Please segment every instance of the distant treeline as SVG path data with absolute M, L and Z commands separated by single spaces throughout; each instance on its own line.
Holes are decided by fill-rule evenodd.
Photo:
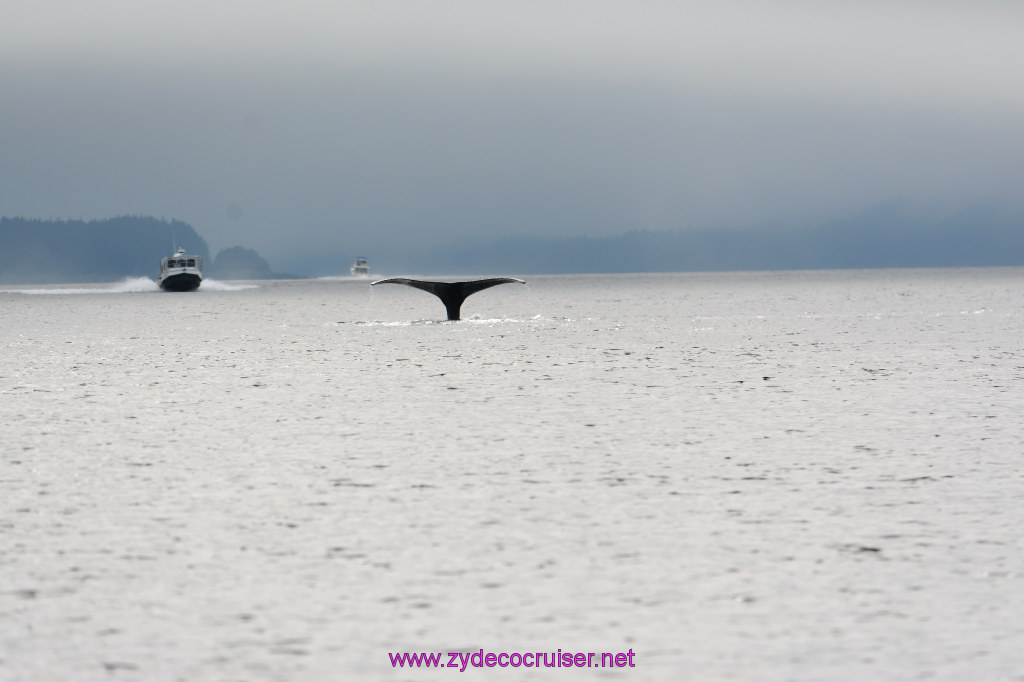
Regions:
M 585 273 L 928 267 L 1024 266 L 1024 215 L 991 207 L 979 207 L 925 217 L 898 204 L 880 206 L 843 220 L 803 229 L 769 225 L 745 228 L 696 228 L 671 231 L 632 231 L 609 237 L 502 237 L 485 234 L 427 248 L 383 242 L 369 255 L 378 272 L 437 274 L 500 274 Z M 211 263 L 205 240 L 187 223 L 144 217 L 122 217 L 98 221 L 52 221 L 0 218 L 0 284 L 111 281 L 140 276 L 155 278 L 159 259 L 171 253 L 175 244 L 203 257 L 206 262 L 205 276 L 223 279 L 280 279 L 292 276 L 271 271 L 270 264 L 251 249 L 236 246 L 220 251 Z M 316 246 L 312 245 L 304 274 L 316 269 Z
M 234 246 L 219 251 L 209 271 L 214 276 L 221 279 L 287 279 L 294 278 L 294 275 L 273 272 L 268 261 L 261 257 L 256 251 L 238 246 Z
M 435 272 L 506 273 L 589 273 L 889 268 L 923 267 L 1024 266 L 1024 217 L 993 210 L 967 210 L 939 217 L 921 217 L 889 205 L 851 218 L 804 230 L 769 226 L 741 229 L 687 229 L 675 231 L 634 231 L 611 237 L 546 238 L 542 237 L 509 238 L 441 249 L 409 267 L 432 264 Z
M 89 221 L 73 220 L 62 221 L 15 218 L 0 218 L 0 284 L 22 283 L 26 284 L 117 281 L 129 277 L 156 277 L 160 259 L 171 254 L 176 246 L 202 257 L 206 265 L 204 275 L 250 279 L 288 276 L 271 272 L 269 264 L 252 250 L 235 247 L 221 251 L 212 263 L 206 241 L 188 223 L 137 216 L 123 216 L 109 219 Z

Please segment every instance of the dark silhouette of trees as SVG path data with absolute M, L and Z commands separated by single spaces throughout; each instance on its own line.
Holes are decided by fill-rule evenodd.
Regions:
M 156 276 L 160 259 L 172 253 L 175 246 L 183 247 L 190 253 L 209 259 L 209 249 L 205 240 L 188 223 L 138 216 L 123 216 L 104 220 L 85 221 L 75 220 L 60 221 L 17 218 L 0 218 L 0 283 L 55 283 L 116 281 L 127 277 Z

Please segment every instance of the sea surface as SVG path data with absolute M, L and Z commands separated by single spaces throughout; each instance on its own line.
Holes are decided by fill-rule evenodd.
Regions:
M 695 681 L 1024 680 L 1024 268 L 528 277 L 469 297 L 460 322 L 445 322 L 441 302 L 423 291 L 350 279 L 205 283 L 197 293 L 163 293 L 150 281 L 0 289 L 0 681 L 595 680 Z M 392 668 L 390 653 L 481 652 L 631 652 L 633 668 Z

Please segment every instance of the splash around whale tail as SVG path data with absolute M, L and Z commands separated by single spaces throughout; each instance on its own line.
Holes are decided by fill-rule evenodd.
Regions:
M 387 283 L 400 284 L 423 290 L 438 297 L 446 307 L 448 320 L 460 320 L 461 306 L 467 297 L 482 290 L 504 283 L 519 283 L 526 284 L 524 280 L 508 277 L 492 278 L 462 282 L 444 282 L 417 280 L 397 277 L 384 279 L 372 282 L 370 286 Z

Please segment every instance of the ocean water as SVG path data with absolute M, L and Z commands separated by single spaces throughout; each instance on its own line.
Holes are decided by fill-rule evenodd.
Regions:
M 0 679 L 6 681 L 177 680 L 891 680 L 1024 680 L 1024 269 L 931 270 L 527 277 L 527 285 L 498 286 L 467 299 L 461 322 L 446 322 L 440 301 L 422 291 L 347 279 L 206 283 L 195 293 L 162 293 L 147 279 L 100 285 L 4 288 L 0 293 Z M 388 653 L 480 652 L 633 652 L 635 668 L 393 668 Z

